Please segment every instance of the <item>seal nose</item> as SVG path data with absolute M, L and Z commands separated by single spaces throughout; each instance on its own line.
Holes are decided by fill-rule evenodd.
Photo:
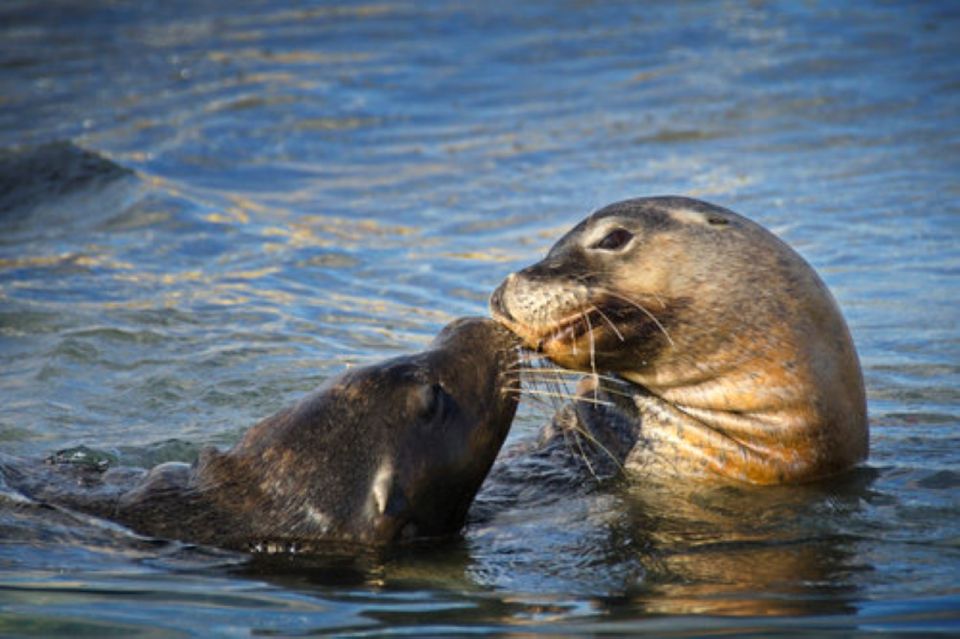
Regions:
M 493 315 L 498 316 L 509 321 L 515 321 L 507 308 L 503 299 L 506 288 L 511 283 L 515 276 L 512 272 L 492 294 L 489 301 L 489 306 Z

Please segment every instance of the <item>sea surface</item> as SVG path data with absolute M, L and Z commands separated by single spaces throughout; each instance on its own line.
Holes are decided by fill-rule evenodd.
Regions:
M 953 2 L 588 2 L 312 2 L 176 0 L 6 0 L 0 4 L 0 394 L 0 453 L 35 459 L 82 445 L 118 463 L 146 464 L 193 457 L 202 445 L 228 446 L 248 427 L 347 367 L 421 349 L 453 317 L 486 314 L 487 296 L 506 274 L 538 259 L 561 234 L 591 210 L 629 196 L 682 193 L 729 207 L 773 229 L 815 266 L 841 304 L 859 349 L 868 391 L 872 444 L 869 463 L 844 478 L 810 486 L 659 495 L 622 481 L 540 484 L 512 501 L 479 500 L 485 512 L 449 543 L 380 552 L 249 561 L 241 555 L 136 537 L 121 528 L 66 512 L 37 508 L 0 486 L 0 636 L 490 635 L 653 636 L 835 636 L 960 634 L 960 4 Z M 505 451 L 531 443 L 554 407 L 525 398 Z M 498 467 L 537 474 L 506 452 Z

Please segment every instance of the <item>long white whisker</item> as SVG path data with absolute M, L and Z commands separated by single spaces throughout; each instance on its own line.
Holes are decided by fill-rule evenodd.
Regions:
M 597 372 L 595 354 L 596 356 L 595 341 L 592 326 L 587 313 L 583 313 L 583 317 L 587 324 L 589 341 L 591 369 L 594 381 L 593 390 L 594 401 L 598 401 L 598 396 L 599 378 Z
M 564 375 L 579 377 L 583 375 L 583 371 L 562 368 L 553 366 L 548 367 L 546 366 L 523 366 L 511 369 L 511 372 L 515 372 L 519 373 L 525 377 L 538 375 L 543 376 L 549 375 L 554 376 Z M 624 379 L 615 376 L 598 373 L 598 378 L 618 384 L 629 384 Z
M 576 430 L 588 441 L 607 455 L 616 465 L 621 472 L 624 467 L 612 452 L 604 446 L 590 433 L 584 428 L 578 426 Z
M 604 289 L 606 293 L 611 296 L 621 300 L 635 307 L 651 319 L 664 335 L 672 347 L 677 346 L 662 323 L 658 320 L 654 314 L 637 302 L 613 291 Z
M 592 310 L 596 311 L 607 323 L 620 340 L 622 342 L 626 341 L 621 332 L 618 330 L 616 326 L 604 312 L 597 306 L 593 306 Z
M 573 434 L 575 443 L 580 452 L 580 456 L 586 465 L 589 472 L 594 479 L 597 479 L 597 475 L 593 468 L 593 467 L 589 460 L 588 456 L 584 450 L 580 438 L 580 428 L 576 428 Z
M 600 406 L 614 406 L 613 402 L 597 399 L 591 399 L 560 392 L 560 393 L 546 390 L 526 389 L 522 391 L 507 391 L 519 395 L 531 395 L 556 399 L 560 399 L 583 402 Z

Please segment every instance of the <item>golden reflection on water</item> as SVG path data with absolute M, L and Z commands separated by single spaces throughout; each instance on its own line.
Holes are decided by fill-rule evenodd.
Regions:
M 289 9 L 279 6 L 268 14 L 260 14 L 253 16 L 238 15 L 233 17 L 233 23 L 237 25 L 251 24 L 266 25 L 294 23 L 321 18 L 374 18 L 396 13 L 398 10 L 397 6 L 388 4 L 355 4 L 344 3 L 332 6 L 322 6 L 306 8 Z
M 721 547 L 711 551 L 672 555 L 663 559 L 664 571 L 673 578 L 664 580 L 656 585 L 651 596 L 640 598 L 645 611 L 658 614 L 749 616 L 780 616 L 846 612 L 848 605 L 835 598 L 836 588 L 832 586 L 822 601 L 810 598 L 811 590 L 828 580 L 838 558 L 817 546 L 804 544 L 793 547 L 737 549 Z
M 254 199 L 237 193 L 228 193 L 223 196 L 234 205 L 227 209 L 231 216 L 235 217 L 238 222 L 246 223 L 250 221 L 249 213 L 253 213 L 261 215 L 268 215 L 276 210 L 261 204 Z
M 464 260 L 497 263 L 512 262 L 517 260 L 520 256 L 520 252 L 508 252 L 492 248 L 485 251 L 466 251 L 442 253 L 443 257 Z M 418 257 L 415 253 L 411 256 Z
M 300 63 L 338 65 L 347 63 L 364 62 L 374 59 L 374 55 L 370 53 L 354 53 L 342 52 L 332 53 L 302 50 L 297 51 L 279 52 L 257 47 L 242 48 L 225 51 L 211 51 L 206 54 L 207 58 L 218 63 L 256 60 L 286 64 L 295 64 Z
M 832 502 L 830 485 L 807 486 L 760 489 L 752 487 L 705 487 L 688 490 L 672 488 L 650 490 L 647 486 L 631 486 L 628 503 L 631 511 L 643 514 L 635 524 L 653 543 L 649 566 L 654 576 L 650 590 L 637 597 L 637 604 L 650 613 L 749 616 L 805 615 L 850 612 L 848 600 L 855 588 L 844 583 L 844 575 L 852 570 L 863 570 L 869 567 L 850 565 L 855 554 L 848 541 L 827 535 L 818 539 L 811 530 L 811 515 L 818 505 Z M 857 489 L 857 477 L 836 479 L 841 488 Z
M 0 258 L 0 270 L 10 270 L 26 268 L 43 268 L 47 267 L 89 269 L 99 268 L 113 270 L 132 270 L 136 268 L 133 264 L 115 259 L 109 256 L 86 253 L 66 253 L 57 255 L 49 255 L 27 256 L 12 258 Z M 89 250 L 104 250 L 97 247 L 93 247 Z
M 367 321 L 372 325 L 383 326 L 383 317 L 392 317 L 391 324 L 395 325 L 404 318 L 415 316 L 439 323 L 446 323 L 452 320 L 455 316 L 444 310 L 413 306 L 391 301 L 385 298 L 376 298 L 331 292 L 325 298 L 332 308 L 364 313 L 370 317 L 368 319 L 358 318 L 358 321 Z
M 403 241 L 388 241 L 420 234 L 420 230 L 409 226 L 384 224 L 374 219 L 364 219 L 356 220 L 327 216 L 303 216 L 298 220 L 281 225 L 277 224 L 263 228 L 260 232 L 266 238 L 270 238 L 270 242 L 265 245 L 266 250 L 275 251 L 281 248 L 276 245 L 281 244 L 283 248 L 297 249 L 310 247 L 319 248 L 360 248 L 371 245 L 375 240 L 378 247 L 404 245 Z

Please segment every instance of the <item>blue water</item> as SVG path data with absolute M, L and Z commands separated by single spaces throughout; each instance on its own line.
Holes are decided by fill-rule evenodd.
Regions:
M 868 466 L 841 482 L 818 486 L 663 496 L 618 483 L 534 492 L 476 518 L 460 538 L 438 548 L 250 563 L 233 554 L 144 540 L 96 521 L 0 499 L 0 635 L 125 636 L 307 634 L 442 636 L 480 634 L 751 636 L 960 633 L 960 9 L 956 3 L 702 2 L 343 3 L 7 0 L 0 5 L 0 147 L 4 147 L 0 192 L 0 450 L 29 458 L 84 444 L 136 463 L 188 458 L 203 444 L 229 445 L 247 427 L 346 367 L 421 348 L 450 318 L 485 313 L 487 295 L 508 272 L 535 261 L 570 226 L 595 207 L 630 196 L 677 193 L 706 199 L 757 219 L 797 248 L 822 274 L 845 312 L 865 367 L 873 445 Z M 550 408 L 525 400 L 507 447 L 523 446 L 550 417 Z M 120 166 L 70 181 L 78 147 Z M 38 166 L 23 168 L 38 146 L 58 141 Z

